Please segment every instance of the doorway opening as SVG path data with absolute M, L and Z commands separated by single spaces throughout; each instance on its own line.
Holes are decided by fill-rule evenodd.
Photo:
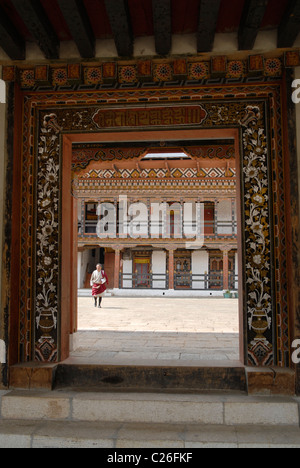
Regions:
M 155 140 L 144 142 L 101 142 L 101 158 L 99 158 L 99 142 L 94 143 L 94 159 L 88 160 L 85 168 L 75 172 L 76 189 L 73 178 L 73 203 L 77 218 L 75 242 L 77 246 L 77 272 L 78 316 L 74 321 L 71 355 L 66 362 L 102 364 L 140 364 L 148 362 L 158 365 L 220 365 L 224 366 L 241 365 L 242 353 L 241 318 L 239 292 L 239 218 L 240 208 L 237 202 L 240 182 L 237 143 L 234 137 L 220 139 L 168 140 L 164 131 L 164 148 L 158 148 Z M 108 289 L 100 307 L 95 309 L 91 294 L 90 278 L 97 263 L 101 264 L 109 279 Z M 196 228 L 197 212 L 201 207 L 203 243 L 196 248 L 185 233 Z M 125 236 L 120 221 L 120 204 L 126 196 L 126 220 L 132 231 Z M 165 202 L 170 210 L 153 219 L 156 203 Z M 99 223 L 111 210 L 114 215 L 105 220 L 106 236 L 99 237 Z M 115 153 L 124 154 L 122 159 L 105 161 L 105 149 L 111 153 L 112 146 Z M 71 151 L 84 153 L 84 143 L 76 140 Z M 106 204 L 104 214 L 97 211 L 100 203 Z M 145 207 L 145 217 L 141 216 L 141 204 Z M 134 147 L 135 158 L 127 156 Z M 184 215 L 189 209 L 191 217 Z M 115 226 L 107 220 L 116 221 Z

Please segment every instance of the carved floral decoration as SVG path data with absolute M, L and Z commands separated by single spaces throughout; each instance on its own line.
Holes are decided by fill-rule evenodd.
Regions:
M 207 127 L 240 125 L 242 130 L 243 162 L 244 223 L 242 229 L 244 233 L 243 253 L 245 273 L 245 303 L 248 327 L 248 363 L 254 365 L 270 365 L 274 363 L 274 355 L 272 329 L 272 285 L 271 256 L 270 203 L 268 176 L 268 153 L 266 129 L 264 127 L 263 104 L 251 105 L 240 102 L 221 105 L 208 103 L 205 107 L 208 116 L 203 125 Z M 79 116 L 80 126 L 77 119 L 70 121 L 66 119 L 67 111 L 60 110 L 55 114 L 47 114 L 42 118 L 40 130 L 38 162 L 36 251 L 36 351 L 40 360 L 51 361 L 56 360 L 57 346 L 56 339 L 59 313 L 59 297 L 60 285 L 59 256 L 60 196 L 59 188 L 60 168 L 60 152 L 59 135 L 62 123 L 69 130 L 91 131 L 93 123 L 91 118 L 95 113 L 95 109 L 85 109 L 71 114 Z

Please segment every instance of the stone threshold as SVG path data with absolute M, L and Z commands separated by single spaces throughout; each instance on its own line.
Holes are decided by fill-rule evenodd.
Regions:
M 180 366 L 164 364 L 134 365 L 123 364 L 118 365 L 76 364 L 65 363 L 49 364 L 33 363 L 20 364 L 10 367 L 10 388 L 23 389 L 44 389 L 48 390 L 61 389 L 68 389 L 88 391 L 151 392 L 164 392 L 197 393 L 215 391 L 235 391 L 247 393 L 251 395 L 286 395 L 293 396 L 295 392 L 295 372 L 291 369 L 275 368 L 253 368 L 245 367 L 238 363 L 230 365 L 221 365 L 208 363 L 201 365 Z

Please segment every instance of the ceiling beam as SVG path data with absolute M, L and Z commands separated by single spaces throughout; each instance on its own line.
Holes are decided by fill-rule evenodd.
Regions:
M 18 32 L 2 7 L 0 7 L 0 45 L 7 55 L 13 60 L 25 60 L 25 43 L 22 39 Z
M 133 43 L 134 41 L 128 4 L 128 0 L 104 0 L 106 8 L 114 38 L 118 54 L 121 57 L 129 57 L 133 55 Z
M 59 6 L 62 13 L 77 47 L 82 58 L 93 58 L 95 55 L 95 39 L 87 12 L 82 1 L 83 0 L 58 0 Z
M 197 37 L 197 49 L 198 53 L 204 52 L 208 52 L 212 51 L 214 43 L 216 27 L 218 18 L 221 0 L 202 0 L 200 4 L 199 17 Z
M 155 42 L 156 54 L 164 56 L 170 54 L 172 43 L 171 6 L 171 0 L 152 0 L 153 15 Z
M 38 0 L 12 0 L 12 2 L 27 28 L 34 38 L 36 42 L 47 59 L 59 59 L 59 40 L 43 8 Z
M 268 0 L 246 0 L 244 6 L 241 20 L 238 35 L 238 42 L 239 50 L 252 50 L 254 46 L 255 42 L 265 14 L 268 3 Z
M 283 17 L 278 29 L 278 48 L 288 48 L 293 46 L 297 37 L 300 32 L 300 0 L 291 0 L 288 5 L 287 9 Z

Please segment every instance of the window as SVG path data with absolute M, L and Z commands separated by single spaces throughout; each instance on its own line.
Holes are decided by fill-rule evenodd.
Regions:
M 89 203 L 85 203 L 85 233 L 88 234 L 95 234 L 96 232 L 96 228 L 98 219 L 97 214 L 97 204 L 92 202 L 87 202 Z
M 191 157 L 186 153 L 180 149 L 176 149 L 176 147 L 173 151 L 172 148 L 168 148 L 170 149 L 164 151 L 163 149 L 157 150 L 149 150 L 149 152 L 141 159 L 144 160 L 174 160 L 191 159 Z

